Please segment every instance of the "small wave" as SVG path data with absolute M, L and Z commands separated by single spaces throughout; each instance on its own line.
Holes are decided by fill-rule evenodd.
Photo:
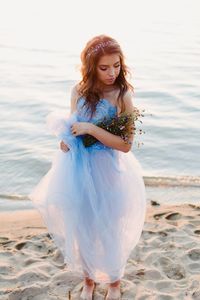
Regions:
M 159 177 L 153 176 L 144 176 L 144 179 L 145 185 L 149 186 L 162 187 L 174 187 L 178 186 L 187 187 L 200 187 L 200 176 L 169 176 L 165 177 L 157 176 Z
M 54 53 L 66 54 L 66 50 L 62 50 L 58 49 L 59 50 L 54 49 L 42 48 L 35 48 L 23 47 L 16 45 L 10 45 L 4 44 L 0 44 L 0 48 L 5 48 L 16 51 L 17 50 L 31 52 L 49 53 L 55 54 Z
M 16 200 L 28 200 L 28 196 L 24 195 L 14 194 L 8 195 L 10 194 L 0 194 L 0 199 Z
M 200 176 L 169 176 L 165 177 L 159 176 L 144 176 L 144 182 L 146 187 L 153 187 L 157 188 L 162 187 L 160 188 L 180 187 L 196 188 L 200 188 Z M 23 200 L 29 200 L 29 199 L 28 195 L 12 194 L 0 194 L 0 199 L 14 200 L 18 201 Z

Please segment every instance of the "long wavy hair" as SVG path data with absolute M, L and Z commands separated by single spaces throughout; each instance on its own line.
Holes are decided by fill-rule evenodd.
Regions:
M 128 67 L 125 65 L 123 53 L 119 44 L 116 40 L 108 36 L 104 35 L 100 35 L 94 37 L 88 41 L 85 47 L 81 53 L 81 69 L 82 79 L 78 85 L 78 92 L 80 96 L 85 98 L 85 104 L 91 111 L 91 116 L 93 115 L 96 109 L 96 105 L 100 99 L 102 91 L 98 89 L 97 84 L 97 66 L 98 62 L 103 55 L 112 54 L 118 54 L 120 59 L 120 72 L 118 76 L 115 81 L 115 85 L 119 88 L 120 91 L 117 100 L 119 106 L 121 111 L 120 113 L 124 112 L 125 106 L 123 100 L 124 95 L 128 89 L 134 90 L 133 86 L 126 80 L 127 74 L 131 74 Z M 100 46 L 103 44 L 103 47 Z

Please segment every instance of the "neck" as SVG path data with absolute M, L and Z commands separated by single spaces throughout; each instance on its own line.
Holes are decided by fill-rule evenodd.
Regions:
M 115 90 L 117 87 L 115 84 L 110 85 L 102 84 L 104 83 L 100 83 L 99 82 L 98 87 L 102 92 L 103 93 L 111 92 Z

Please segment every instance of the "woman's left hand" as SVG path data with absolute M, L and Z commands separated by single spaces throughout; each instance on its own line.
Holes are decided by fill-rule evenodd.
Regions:
M 88 122 L 75 122 L 71 127 L 71 131 L 73 135 L 73 136 L 77 136 L 87 134 L 89 134 L 91 130 L 92 124 Z

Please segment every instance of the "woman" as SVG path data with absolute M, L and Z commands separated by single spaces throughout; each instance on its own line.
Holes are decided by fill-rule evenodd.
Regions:
M 127 260 L 131 252 L 138 242 L 140 238 L 145 219 L 146 209 L 146 198 L 141 166 L 131 151 L 134 135 L 130 134 L 128 144 L 119 136 L 113 134 L 95 124 L 104 117 L 112 117 L 123 112 L 132 112 L 134 108 L 133 103 L 133 88 L 126 78 L 127 68 L 124 62 L 124 56 L 118 42 L 114 39 L 104 34 L 93 38 L 87 43 L 81 54 L 82 68 L 81 67 L 82 80 L 73 87 L 71 97 L 71 124 L 69 121 L 67 135 L 57 128 L 57 135 L 61 139 L 60 148 L 52 164 L 51 170 L 45 175 L 43 179 L 30 196 L 36 207 L 40 211 L 55 242 L 62 252 L 69 270 L 78 271 L 84 279 L 84 283 L 80 299 L 92 299 L 95 283 L 108 283 L 106 299 L 120 299 L 120 281 L 123 276 Z M 84 147 L 82 139 L 86 133 L 98 139 L 96 143 L 89 147 Z

